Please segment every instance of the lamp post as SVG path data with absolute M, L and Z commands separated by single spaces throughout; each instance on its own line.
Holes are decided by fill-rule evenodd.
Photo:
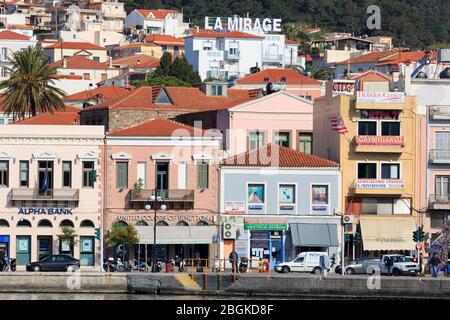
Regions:
M 156 272 L 156 236 L 157 210 L 157 204 L 161 203 L 163 203 L 163 200 L 161 196 L 158 196 L 158 191 L 156 188 L 154 194 L 150 197 L 150 201 L 153 202 L 154 210 L 154 227 L 153 225 L 154 231 L 154 235 L 152 253 L 152 269 L 151 267 L 152 272 Z M 166 206 L 165 204 L 161 204 L 160 207 L 161 210 L 164 211 L 166 210 Z M 151 208 L 151 205 L 147 204 L 146 206 L 145 204 L 145 208 L 148 212 Z

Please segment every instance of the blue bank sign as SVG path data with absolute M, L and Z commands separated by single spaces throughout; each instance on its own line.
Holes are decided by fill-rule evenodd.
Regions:
M 18 214 L 21 215 L 73 215 L 73 211 L 72 213 L 73 208 L 20 208 Z

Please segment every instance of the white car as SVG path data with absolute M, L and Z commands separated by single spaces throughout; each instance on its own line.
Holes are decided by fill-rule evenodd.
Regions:
M 275 271 L 283 273 L 294 272 L 307 272 L 316 274 L 320 274 L 322 270 L 320 266 L 320 257 L 323 256 L 325 257 L 325 265 L 328 271 L 330 267 L 330 260 L 326 252 L 302 252 L 295 258 L 291 261 L 286 262 L 282 262 L 275 265 Z

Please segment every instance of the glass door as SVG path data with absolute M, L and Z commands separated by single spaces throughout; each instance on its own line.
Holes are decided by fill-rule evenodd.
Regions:
M 86 236 L 84 237 L 80 237 L 80 265 L 83 266 L 94 266 L 95 263 L 94 258 L 94 244 L 95 242 L 94 237 Z
M 25 265 L 29 263 L 30 263 L 30 256 L 31 240 L 30 236 L 17 236 L 17 246 L 16 253 L 17 261 L 17 265 Z
M 46 198 L 50 198 L 52 197 L 53 185 L 53 161 L 38 161 L 38 168 L 39 196 Z
M 156 163 L 156 182 L 155 184 L 158 191 L 158 195 L 164 198 L 167 198 L 169 179 L 169 163 L 167 162 L 158 162 L 160 163 Z
M 43 259 L 45 257 L 52 254 L 52 237 L 50 236 L 39 236 L 37 237 L 38 245 L 38 259 L 39 261 Z

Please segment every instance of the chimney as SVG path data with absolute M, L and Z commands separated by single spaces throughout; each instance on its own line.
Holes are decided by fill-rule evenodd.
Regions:
M 67 68 L 67 59 L 65 56 L 63 59 L 63 68 Z

